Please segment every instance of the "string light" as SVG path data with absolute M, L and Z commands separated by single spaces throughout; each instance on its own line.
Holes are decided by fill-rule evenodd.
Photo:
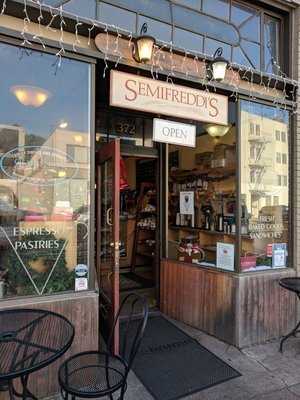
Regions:
M 48 9 L 51 15 L 50 22 L 46 25 L 46 29 L 56 32 L 52 25 L 55 19 L 60 15 L 60 36 L 59 41 L 60 49 L 56 54 L 58 59 L 56 67 L 60 67 L 62 61 L 62 57 L 65 53 L 64 44 L 64 27 L 67 25 L 64 19 L 64 15 L 76 20 L 75 31 L 75 40 L 73 44 L 73 50 L 77 53 L 77 48 L 80 44 L 79 28 L 84 22 L 91 26 L 88 30 L 88 45 L 90 47 L 92 31 L 97 27 L 103 29 L 106 34 L 106 45 L 104 57 L 104 66 L 103 77 L 105 77 L 108 68 L 109 55 L 118 56 L 114 66 L 117 67 L 123 55 L 119 48 L 119 40 L 122 36 L 121 31 L 128 40 L 128 47 L 132 47 L 133 33 L 125 29 L 120 28 L 113 25 L 80 16 L 62 9 L 62 5 L 58 8 L 47 5 L 43 5 L 40 0 L 31 0 L 39 6 L 39 16 L 37 19 L 39 27 L 38 34 L 33 35 L 33 39 L 37 41 L 45 48 L 45 44 L 42 39 L 42 34 L 43 8 Z M 272 93 L 274 97 L 273 104 L 277 107 L 282 106 L 286 108 L 286 100 L 291 99 L 293 113 L 297 113 L 298 109 L 296 99 L 296 90 L 299 85 L 298 81 L 290 79 L 282 70 L 278 62 L 272 57 L 273 72 L 276 68 L 276 74 L 267 72 L 257 71 L 250 67 L 246 67 L 237 63 L 233 62 L 229 64 L 228 69 L 231 73 L 231 78 L 228 84 L 232 91 L 231 97 L 237 100 L 239 91 L 236 76 L 238 73 L 242 80 L 248 82 L 249 86 L 249 97 L 255 99 L 254 74 L 260 74 L 260 85 L 267 94 Z M 159 72 L 167 72 L 167 80 L 173 83 L 174 71 L 176 67 L 173 58 L 173 43 L 160 41 L 161 45 L 156 45 L 151 66 L 151 74 L 153 79 L 157 79 Z M 187 59 L 193 60 L 195 67 L 196 75 L 208 93 L 212 87 L 215 92 L 217 90 L 216 83 L 210 76 L 199 76 L 199 56 L 205 66 L 210 58 L 207 54 L 192 52 L 180 47 L 175 48 L 184 54 L 181 69 L 182 73 L 188 78 L 189 74 Z M 27 0 L 23 0 L 24 4 L 24 9 L 23 28 L 21 34 L 23 39 L 22 46 L 32 45 L 28 37 L 30 20 L 27 7 Z M 110 51 L 109 47 L 109 29 L 117 32 L 114 50 Z M 171 65 L 168 71 L 164 71 L 165 63 L 161 64 L 161 58 L 165 61 L 167 53 L 163 49 L 167 49 Z M 7 6 L 7 0 L 3 0 L 0 15 L 5 13 Z M 292 87 L 291 93 L 287 93 L 287 86 L 289 83 Z M 279 92 L 277 85 L 283 83 L 283 89 Z

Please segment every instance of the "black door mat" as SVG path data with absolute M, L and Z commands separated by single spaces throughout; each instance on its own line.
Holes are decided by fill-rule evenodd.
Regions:
M 240 376 L 241 374 L 181 330 L 162 316 L 154 316 L 149 318 L 142 344 L 133 365 L 133 369 L 135 373 L 147 389 L 156 400 L 175 400 L 183 397 Z M 132 337 L 135 331 L 134 325 L 131 325 Z M 121 322 L 121 335 L 125 325 Z
M 120 291 L 124 291 L 131 290 L 149 288 L 154 286 L 154 282 L 151 280 L 131 272 L 125 272 L 127 273 L 122 273 L 119 275 L 120 283 Z

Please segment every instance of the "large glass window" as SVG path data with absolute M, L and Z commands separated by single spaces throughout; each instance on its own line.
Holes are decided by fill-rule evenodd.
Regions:
M 90 200 L 89 196 L 90 180 L 90 145 L 89 108 L 90 65 L 82 62 L 63 58 L 62 66 L 58 69 L 56 56 L 1 43 L 0 48 L 1 69 L 0 88 L 1 97 L 0 118 L 0 291 L 1 297 L 47 294 L 72 290 L 87 289 L 88 266 L 90 262 L 89 247 Z
M 286 267 L 288 263 L 289 219 L 289 183 L 288 179 L 289 173 L 289 143 L 288 139 L 289 119 L 289 113 L 283 110 L 249 101 L 241 101 L 241 196 L 242 200 L 241 209 L 241 217 L 242 251 L 240 264 L 242 271 L 247 271 Z M 251 134 L 251 126 L 260 126 L 260 136 Z M 256 149 L 254 154 L 252 148 Z
M 236 231 L 236 144 L 235 105 L 230 103 L 230 123 L 226 128 L 210 124 L 197 124 L 196 148 L 191 148 L 172 145 L 168 145 L 168 174 L 169 178 L 168 207 L 168 258 L 180 261 L 229 270 L 233 271 L 235 267 Z M 216 132 L 220 132 L 220 136 L 210 136 Z

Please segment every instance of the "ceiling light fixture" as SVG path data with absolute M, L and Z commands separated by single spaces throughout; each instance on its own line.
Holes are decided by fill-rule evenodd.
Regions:
M 15 85 L 10 88 L 11 93 L 14 94 L 18 101 L 25 106 L 30 106 L 35 108 L 39 108 L 40 107 L 51 97 L 51 93 L 48 91 L 39 87 L 23 85 Z

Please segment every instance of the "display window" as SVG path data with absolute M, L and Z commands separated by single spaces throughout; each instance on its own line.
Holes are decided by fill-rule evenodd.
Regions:
M 236 192 L 237 150 L 235 112 L 235 106 L 232 102 L 229 107 L 230 121 L 227 126 L 202 123 L 197 125 L 196 144 L 195 148 L 168 145 L 168 185 L 169 189 L 168 196 L 168 258 L 204 266 L 217 267 L 234 271 L 237 227 L 236 214 Z
M 241 244 L 241 256 L 240 263 L 242 271 L 254 271 L 275 268 L 283 268 L 288 266 L 289 220 L 289 191 L 290 187 L 289 180 L 290 171 L 289 152 L 289 111 L 249 101 L 241 101 Z M 255 133 L 252 127 L 256 126 Z
M 88 279 L 90 259 L 89 249 L 90 231 L 90 94 L 89 88 L 91 68 L 88 63 L 63 58 L 62 65 L 57 67 L 57 56 L 1 43 L 0 47 L 1 69 L 0 87 L 1 97 L 0 120 L 0 298 L 30 295 L 41 295 L 88 288 Z
M 289 253 L 290 211 L 290 153 L 289 124 L 290 116 L 289 111 L 276 107 L 242 99 L 238 104 L 229 103 L 229 125 L 197 124 L 196 147 L 192 148 L 171 145 L 167 146 L 168 162 L 168 223 L 167 258 L 201 266 L 236 272 L 247 272 L 288 267 Z M 237 129 L 234 109 L 240 113 L 240 125 Z

